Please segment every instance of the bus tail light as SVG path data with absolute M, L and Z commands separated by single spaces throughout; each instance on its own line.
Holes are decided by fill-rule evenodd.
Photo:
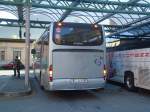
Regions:
M 106 65 L 104 65 L 103 71 L 104 79 L 106 79 L 107 72 Z
M 50 65 L 49 70 L 49 81 L 52 82 L 53 80 L 53 69 L 52 65 Z

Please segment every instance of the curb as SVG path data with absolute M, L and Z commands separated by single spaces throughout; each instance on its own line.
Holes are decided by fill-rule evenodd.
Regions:
M 14 92 L 0 92 L 0 97 L 3 97 L 1 96 L 6 97 L 17 97 L 30 95 L 32 92 L 31 84 L 29 82 L 29 86 L 28 89 L 24 91 Z

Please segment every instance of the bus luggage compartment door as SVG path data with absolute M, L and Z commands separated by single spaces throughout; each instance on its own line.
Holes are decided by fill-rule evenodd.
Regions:
M 104 57 L 103 51 L 99 51 L 97 50 L 95 51 L 61 51 L 53 51 L 53 78 L 56 79 L 92 79 L 99 78 L 103 77 Z

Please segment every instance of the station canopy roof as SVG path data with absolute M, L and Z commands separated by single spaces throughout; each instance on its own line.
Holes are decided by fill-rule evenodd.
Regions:
M 104 29 L 107 34 L 106 38 L 116 38 L 127 37 L 132 38 L 136 37 L 140 38 L 142 37 L 146 38 L 150 37 L 150 0 L 29 0 L 0 0 L 0 11 L 4 11 L 10 13 L 16 17 L 16 18 L 12 19 L 4 18 L 0 15 L 0 25 L 2 26 L 23 27 L 24 27 L 25 19 L 25 8 L 28 4 L 31 8 L 30 12 L 30 16 L 31 28 L 47 28 L 51 21 L 52 22 L 74 22 L 83 23 L 100 24 L 104 25 Z

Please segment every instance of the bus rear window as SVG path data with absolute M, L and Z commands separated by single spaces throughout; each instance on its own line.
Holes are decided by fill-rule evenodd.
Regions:
M 58 26 L 55 27 L 54 36 L 54 42 L 58 45 L 68 45 L 85 46 L 96 46 L 102 44 L 103 39 L 102 38 L 102 32 L 100 28 L 94 28 L 89 25 L 77 25 L 73 26 L 69 25 L 70 26 L 64 26 L 58 27 L 60 26 L 56 27 Z

